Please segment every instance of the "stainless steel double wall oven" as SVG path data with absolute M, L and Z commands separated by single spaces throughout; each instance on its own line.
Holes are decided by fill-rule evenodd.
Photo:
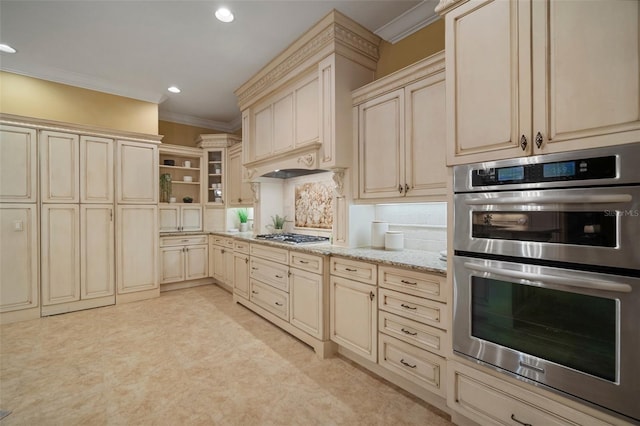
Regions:
M 523 380 L 583 401 L 635 422 L 640 421 L 640 143 L 626 145 L 460 166 L 454 167 L 454 308 L 453 347 L 455 352 Z

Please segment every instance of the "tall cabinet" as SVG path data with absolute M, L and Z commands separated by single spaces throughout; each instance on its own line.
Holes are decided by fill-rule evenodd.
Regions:
M 33 128 L 0 124 L 0 323 L 39 317 L 39 265 L 37 189 L 37 131 Z

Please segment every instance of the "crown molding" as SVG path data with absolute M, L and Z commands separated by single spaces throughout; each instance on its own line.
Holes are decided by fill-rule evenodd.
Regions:
M 434 10 L 439 0 L 425 0 L 420 3 L 386 24 L 376 30 L 374 33 L 389 42 L 393 44 L 438 20 L 440 17 Z
M 38 66 L 36 70 L 29 66 L 25 66 L 19 70 L 4 66 L 0 66 L 0 70 L 16 74 L 86 89 L 139 100 L 156 104 L 158 104 L 166 98 L 166 94 L 135 89 L 125 88 L 102 79 L 52 67 L 48 67 Z
M 229 122 L 225 122 L 205 119 L 177 113 L 159 111 L 159 119 L 165 121 L 210 129 L 230 133 L 237 131 L 241 126 L 241 115 L 238 115 L 236 118 Z

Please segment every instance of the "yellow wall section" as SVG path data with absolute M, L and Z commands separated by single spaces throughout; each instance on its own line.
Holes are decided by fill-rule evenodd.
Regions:
M 161 120 L 159 123 L 159 134 L 163 135 L 162 144 L 168 144 L 195 147 L 196 145 L 196 140 L 200 134 L 216 134 L 221 133 L 220 131 L 171 122 Z
M 380 58 L 378 62 L 375 78 L 378 79 L 427 57 L 439 52 L 445 48 L 444 25 L 444 19 L 438 19 L 438 20 L 394 44 L 383 41 L 380 46 Z
M 146 134 L 158 134 L 158 108 L 157 104 L 109 94 L 6 72 L 0 72 L 0 112 L 4 113 L 64 122 Z

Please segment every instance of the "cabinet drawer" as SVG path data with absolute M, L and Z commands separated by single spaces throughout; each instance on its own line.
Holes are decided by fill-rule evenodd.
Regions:
M 314 273 L 322 274 L 323 269 L 323 257 L 321 256 L 307 254 L 294 251 L 289 251 L 289 264 L 294 267 Z
M 380 266 L 378 270 L 378 282 L 379 286 L 421 297 L 444 302 L 446 301 L 446 293 L 445 289 L 446 281 L 446 277 L 384 266 Z
M 379 311 L 379 331 L 408 343 L 437 354 L 445 357 L 443 344 L 446 340 L 446 332 L 437 328 L 433 327 L 396 315 L 383 311 Z
M 420 386 L 440 395 L 445 396 L 445 383 L 442 379 L 446 378 L 446 360 L 443 358 L 420 349 L 384 334 L 380 333 L 378 349 L 379 351 L 378 361 L 380 365 Z
M 245 241 L 234 240 L 233 243 L 233 248 L 235 252 L 237 252 L 245 254 L 249 254 L 249 243 Z
M 250 253 L 252 256 L 256 256 L 260 257 L 264 259 L 270 260 L 284 264 L 288 264 L 288 250 L 279 248 L 264 246 L 266 245 L 255 244 L 251 243 L 250 246 Z
M 251 279 L 250 282 L 251 289 L 250 296 L 250 301 L 263 308 L 286 321 L 289 321 L 289 298 L 288 294 L 260 282 Z
M 289 273 L 288 266 L 267 261 L 262 259 L 251 257 L 250 262 L 250 277 L 272 286 L 283 291 L 288 292 L 289 288 Z
M 211 243 L 217 245 L 233 248 L 233 239 L 225 237 L 213 235 L 212 237 L 211 235 Z
M 460 364 L 455 363 L 450 367 L 455 369 L 451 390 L 453 406 L 457 411 L 483 425 L 505 424 L 514 425 L 521 424 L 544 425 L 554 426 L 559 425 L 585 425 L 602 426 L 612 424 L 596 418 L 538 394 L 533 393 L 519 387 Z
M 191 245 L 196 245 L 207 244 L 207 235 L 200 235 L 196 236 L 171 237 L 160 237 L 160 245 L 163 247 L 168 246 Z
M 448 320 L 448 316 L 447 305 L 442 303 L 405 294 L 382 288 L 379 288 L 379 309 L 393 313 L 426 324 L 447 330 Z
M 376 265 L 358 261 L 350 260 L 341 258 L 331 257 L 330 262 L 330 274 L 356 280 L 367 284 L 376 285 L 377 281 L 377 267 Z

